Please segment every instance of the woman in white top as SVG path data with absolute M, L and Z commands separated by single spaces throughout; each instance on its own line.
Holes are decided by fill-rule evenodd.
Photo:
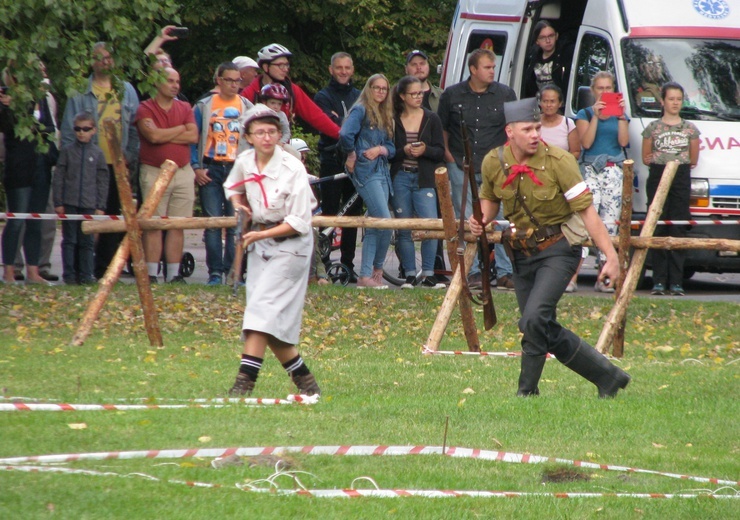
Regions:
M 313 251 L 313 237 L 311 223 L 311 209 L 317 205 L 310 188 L 305 168 L 301 162 L 277 145 L 281 135 L 280 121 L 276 113 L 264 105 L 258 104 L 247 112 L 245 119 L 245 135 L 252 148 L 239 155 L 224 185 L 225 193 L 237 211 L 245 211 L 250 221 L 251 229 L 242 236 L 248 255 L 246 290 L 247 297 L 242 328 L 244 347 L 239 373 L 229 393 L 233 396 L 250 395 L 254 387 L 268 346 L 289 374 L 301 394 L 309 395 L 320 394 L 320 388 L 296 348 L 299 338 L 310 261 Z
M 574 121 L 560 114 L 559 111 L 563 104 L 563 94 L 561 88 L 554 84 L 549 84 L 542 87 L 540 91 L 541 123 L 541 139 L 549 145 L 558 147 L 570 152 L 577 160 L 580 156 L 581 152 L 579 135 Z M 577 288 L 577 276 L 584 259 L 588 254 L 588 248 L 582 248 L 582 258 L 576 271 L 564 292 L 575 292 Z
M 540 91 L 541 123 L 541 139 L 549 145 L 556 146 L 570 152 L 577 160 L 581 153 L 579 136 L 574 121 L 560 114 L 559 111 L 563 104 L 563 97 L 562 90 L 556 84 L 549 84 L 542 87 Z

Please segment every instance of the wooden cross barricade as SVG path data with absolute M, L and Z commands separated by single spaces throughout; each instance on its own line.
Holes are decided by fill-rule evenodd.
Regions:
M 93 325 L 119 277 L 131 252 L 138 291 L 142 305 L 147 333 L 152 346 L 161 346 L 163 343 L 145 264 L 141 236 L 141 231 L 137 221 L 137 217 L 147 218 L 152 216 L 177 169 L 177 165 L 172 161 L 168 160 L 162 165 L 159 176 L 137 216 L 130 185 L 128 173 L 115 125 L 112 121 L 106 120 L 103 125 L 111 152 L 115 158 L 114 171 L 125 221 L 120 223 L 126 227 L 127 232 L 99 285 L 96 295 L 89 305 L 72 340 L 72 345 L 81 346 L 89 335 Z
M 625 161 L 626 178 L 623 195 L 627 212 L 621 215 L 620 236 L 612 237 L 613 243 L 621 252 L 620 264 L 623 274 L 617 284 L 616 303 L 608 317 L 596 347 L 602 353 L 608 349 L 618 330 L 624 327 L 627 304 L 632 297 L 649 248 L 670 249 L 703 249 L 740 252 L 740 240 L 659 237 L 652 235 L 677 166 L 666 168 L 639 238 L 631 237 L 629 230 L 632 191 L 632 161 Z M 480 344 L 471 303 L 466 297 L 460 298 L 462 291 L 462 281 L 456 253 L 457 246 L 456 229 L 457 224 L 452 207 L 446 168 L 439 168 L 435 174 L 443 219 L 421 218 L 387 219 L 367 217 L 355 217 L 313 216 L 312 225 L 318 227 L 345 227 L 411 230 L 414 240 L 439 239 L 447 241 L 449 259 L 454 271 L 453 277 L 424 347 L 429 350 L 437 350 L 456 306 L 460 307 L 461 317 L 469 351 L 480 351 Z M 84 233 L 129 232 L 117 255 L 103 279 L 99 293 L 114 283 L 121 271 L 128 255 L 129 242 L 135 241 L 140 230 L 199 229 L 235 227 L 236 217 L 149 219 L 161 196 L 156 184 L 137 217 L 129 208 L 126 222 L 114 221 L 86 221 L 81 225 Z M 82 344 L 107 295 L 96 297 L 97 307 L 91 305 L 75 337 L 74 344 Z M 466 233 L 464 250 L 465 273 L 473 262 L 476 251 L 472 234 Z M 157 182 L 163 182 L 162 193 L 177 166 L 171 163 L 172 172 L 166 170 L 166 163 Z M 501 232 L 486 231 L 490 243 L 501 242 Z M 636 250 L 630 263 L 627 255 L 630 248 Z M 614 355 L 622 355 L 622 346 L 614 350 Z M 148 276 L 142 283 L 148 291 Z M 588 240 L 584 246 L 594 246 Z

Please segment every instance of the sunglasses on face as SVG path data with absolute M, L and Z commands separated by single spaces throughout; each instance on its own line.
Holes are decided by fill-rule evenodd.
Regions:
M 85 127 L 75 126 L 73 128 L 75 132 L 89 132 L 93 130 L 94 130 L 95 127 Z

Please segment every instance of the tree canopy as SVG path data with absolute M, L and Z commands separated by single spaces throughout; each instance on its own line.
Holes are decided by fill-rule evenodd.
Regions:
M 0 0 L 0 65 L 9 65 L 18 84 L 12 87 L 13 106 L 23 106 L 40 95 L 41 73 L 38 67 L 39 58 L 46 63 L 53 90 L 62 105 L 65 97 L 83 88 L 90 72 L 92 43 L 104 40 L 112 45 L 119 75 L 131 81 L 140 81 L 146 78 L 146 59 L 142 51 L 164 24 L 189 26 L 191 37 L 165 45 L 181 75 L 184 92 L 192 99 L 211 88 L 213 72 L 218 64 L 242 54 L 256 58 L 257 50 L 271 42 L 281 43 L 293 52 L 292 78 L 313 94 L 327 82 L 330 55 L 344 50 L 354 56 L 357 83 L 361 83 L 373 73 L 383 72 L 393 81 L 403 74 L 405 53 L 418 47 L 429 54 L 433 72 L 442 58 L 452 15 L 456 4 L 455 0 L 238 0 L 228 3 L 215 0 L 45 0 Z

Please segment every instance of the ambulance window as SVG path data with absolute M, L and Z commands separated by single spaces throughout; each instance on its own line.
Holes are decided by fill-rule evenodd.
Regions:
M 576 94 L 579 87 L 590 87 L 592 77 L 599 71 L 610 71 L 613 75 L 615 71 L 613 55 L 608 41 L 601 36 L 593 34 L 585 34 L 582 38 L 578 54 L 576 73 L 576 83 L 574 87 L 572 99 L 572 107 L 574 111 L 578 110 L 577 104 L 578 98 Z
M 467 45 L 464 64 L 462 68 L 460 82 L 469 76 L 469 71 L 467 64 L 468 58 L 473 51 L 480 48 L 493 50 L 496 58 L 495 65 L 495 79 L 498 80 L 500 76 L 500 65 L 503 57 L 503 53 L 506 48 L 507 37 L 507 33 L 503 32 L 477 31 L 472 31 Z

